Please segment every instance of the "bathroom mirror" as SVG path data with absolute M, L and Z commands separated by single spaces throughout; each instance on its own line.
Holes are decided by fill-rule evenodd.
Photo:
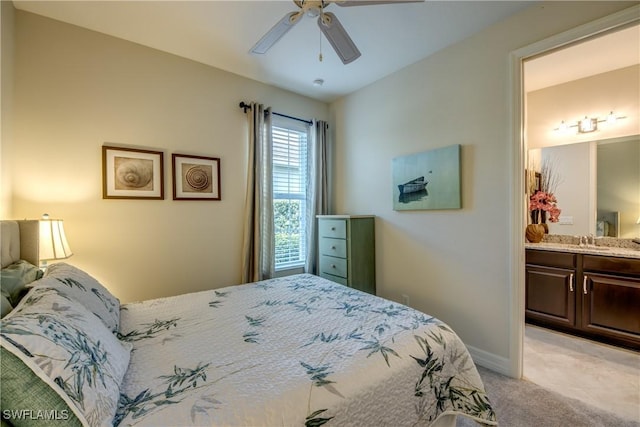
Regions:
M 559 183 L 555 192 L 559 206 L 562 210 L 559 222 L 548 224 L 550 234 L 607 236 L 622 238 L 637 238 L 640 234 L 640 224 L 636 224 L 640 218 L 640 135 L 577 143 L 530 150 L 530 156 L 551 163 L 559 176 Z

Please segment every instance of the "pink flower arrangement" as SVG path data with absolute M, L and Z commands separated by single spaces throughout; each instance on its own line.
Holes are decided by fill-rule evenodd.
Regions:
M 561 211 L 557 206 L 557 200 L 553 193 L 549 193 L 542 191 L 538 191 L 530 197 L 529 210 L 532 212 L 538 211 L 536 216 L 541 219 L 542 217 L 542 211 L 547 212 L 549 216 L 549 221 L 553 223 L 558 222 Z

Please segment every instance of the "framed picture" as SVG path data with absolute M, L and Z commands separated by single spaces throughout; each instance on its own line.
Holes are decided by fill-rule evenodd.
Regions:
M 103 199 L 151 199 L 160 200 L 164 199 L 164 161 L 163 152 L 110 146 L 102 146 L 103 172 Z
M 525 169 L 525 178 L 526 192 L 528 195 L 532 195 L 541 190 L 541 173 L 535 171 L 531 169 Z
M 221 200 L 220 167 L 220 159 L 213 157 L 193 156 L 173 153 L 172 157 L 173 171 L 173 200 Z
M 393 205 L 394 210 L 461 209 L 460 145 L 450 146 L 392 159 Z

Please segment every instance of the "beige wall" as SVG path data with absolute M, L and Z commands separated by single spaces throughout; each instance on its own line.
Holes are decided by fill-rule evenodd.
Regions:
M 15 9 L 10 1 L 0 1 L 1 30 L 0 37 L 0 91 L 1 95 L 0 106 L 0 218 L 5 218 L 11 211 L 11 197 L 10 150 L 12 138 L 13 98 L 14 27 Z
M 636 190 L 621 185 L 602 187 L 596 195 L 596 175 L 600 181 L 604 176 L 595 173 L 596 157 L 595 142 L 609 141 L 640 134 L 640 64 L 541 89 L 527 93 L 527 147 L 533 150 L 542 149 L 556 158 L 563 180 L 556 193 L 563 216 L 573 216 L 574 224 L 549 224 L 549 231 L 553 234 L 578 235 L 595 234 L 596 220 L 596 202 L 611 206 L 610 200 L 627 200 L 628 204 L 621 201 L 616 209 L 609 208 L 604 211 L 618 210 L 623 206 L 625 212 L 621 225 L 627 231 L 619 236 L 628 238 L 635 237 L 635 222 L 637 218 L 637 210 L 633 203 L 639 199 Z M 610 110 L 625 118 L 617 120 L 615 124 L 599 123 L 598 130 L 592 133 L 579 134 L 576 128 L 570 128 L 566 131 L 556 130 L 561 120 L 574 123 L 585 115 L 605 119 Z M 620 168 L 609 173 L 618 178 L 623 177 L 620 173 L 625 170 L 629 176 L 626 180 L 632 182 L 638 173 L 632 169 Z M 634 195 L 626 199 L 615 193 L 616 189 Z M 606 188 L 613 189 L 611 195 Z M 632 163 L 635 168 L 638 162 Z
M 408 295 L 412 306 L 442 319 L 457 331 L 477 359 L 484 359 L 484 364 L 507 373 L 510 354 L 510 330 L 518 325 L 510 325 L 511 293 L 515 291 L 510 280 L 509 245 L 512 233 L 523 233 L 522 229 L 512 231 L 510 206 L 513 150 L 517 150 L 518 142 L 511 139 L 509 53 L 515 50 L 632 5 L 632 3 L 602 2 L 550 2 L 539 4 L 338 101 L 330 105 L 336 130 L 336 206 L 339 213 L 376 214 L 376 245 L 377 279 L 379 295 L 399 301 L 401 293 Z M 394 157 L 446 146 L 462 144 L 462 210 L 396 212 L 392 210 L 391 162 Z
M 54 218 L 62 218 L 74 256 L 67 261 L 86 270 L 101 280 L 123 301 L 151 298 L 236 284 L 240 281 L 240 263 L 247 155 L 246 144 L 247 127 L 245 117 L 238 105 L 240 101 L 258 101 L 272 106 L 275 111 L 307 118 L 328 119 L 328 105 L 188 60 L 108 36 L 21 11 L 16 11 L 16 35 L 14 128 L 15 142 L 10 162 L 12 166 L 12 209 L 9 216 L 16 218 L 37 218 L 46 211 Z M 101 146 L 105 143 L 115 143 L 163 151 L 165 158 L 165 200 L 102 200 Z M 222 200 L 217 202 L 191 201 L 172 201 L 171 154 L 176 153 L 221 157 Z
M 640 134 L 640 65 L 635 65 L 527 93 L 527 144 L 529 148 L 536 148 L 621 137 Z M 612 111 L 625 117 L 614 124 L 598 123 L 598 130 L 592 133 L 578 134 L 576 127 L 564 132 L 556 130 L 562 120 L 574 124 L 580 119 L 586 116 L 604 119 Z
M 22 12 L 17 12 L 15 133 L 16 153 L 13 157 L 12 216 L 34 218 L 45 212 L 64 219 L 75 256 L 69 260 L 93 273 L 125 301 L 238 283 L 246 152 L 244 148 L 245 121 L 236 106 L 239 100 L 260 100 L 287 114 L 322 118 L 330 112 L 336 143 L 335 203 L 337 213 L 376 214 L 377 272 L 379 295 L 397 300 L 406 293 L 412 306 L 435 315 L 452 325 L 476 355 L 481 354 L 497 368 L 508 366 L 510 298 L 509 245 L 511 232 L 509 211 L 511 154 L 516 144 L 510 137 L 509 52 L 631 5 L 618 2 L 551 2 L 536 6 L 332 104 L 329 112 L 326 105 L 160 52 Z M 101 200 L 100 146 L 107 141 L 165 150 L 167 172 L 171 151 L 222 157 L 223 202 L 172 202 L 169 191 L 165 201 Z M 398 212 L 391 210 L 391 158 L 453 144 L 462 144 L 462 210 Z
M 595 234 L 596 206 L 596 170 L 597 158 L 595 141 L 576 144 L 571 144 L 542 148 L 541 158 L 553 166 L 558 178 L 558 184 L 554 193 L 558 201 L 558 206 L 562 211 L 559 223 L 548 223 L 549 234 L 576 235 L 585 236 L 583 235 Z M 571 217 L 572 224 L 564 223 L 569 221 L 562 221 L 563 217 Z

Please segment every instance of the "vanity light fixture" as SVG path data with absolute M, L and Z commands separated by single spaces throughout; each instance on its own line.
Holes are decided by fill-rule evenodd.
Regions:
M 570 124 L 563 120 L 558 127 L 554 129 L 555 131 L 566 132 L 571 128 L 577 128 L 577 132 L 580 134 L 585 133 L 589 133 L 597 131 L 599 123 L 607 123 L 607 125 L 614 125 L 617 121 L 617 120 L 626 118 L 626 116 L 618 116 L 612 111 L 603 119 L 599 119 L 596 117 L 590 117 L 586 116 L 582 119 L 576 122 Z
M 586 115 L 583 119 L 578 122 L 578 132 L 581 133 L 588 133 L 596 131 L 598 127 L 598 120 L 595 118 L 588 118 Z
M 556 130 L 558 130 L 562 132 L 566 132 L 568 130 L 569 126 L 565 121 L 562 121 L 560 125 Z

